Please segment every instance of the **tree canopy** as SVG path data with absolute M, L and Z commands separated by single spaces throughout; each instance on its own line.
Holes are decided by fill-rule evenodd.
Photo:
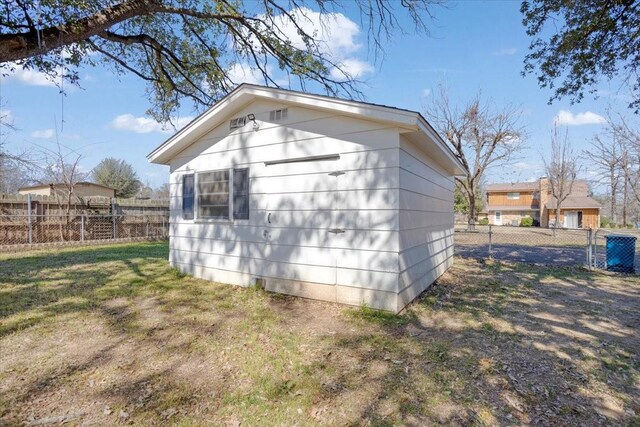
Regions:
M 126 198 L 134 196 L 138 192 L 141 187 L 141 183 L 138 178 L 132 166 L 125 161 L 112 158 L 105 158 L 93 169 L 93 178 L 95 183 L 109 187 L 116 190 L 116 197 Z
M 307 83 L 316 82 L 330 95 L 359 97 L 356 78 L 317 36 L 327 22 L 338 17 L 337 12 L 345 5 L 339 0 L 290 0 L 284 3 L 278 0 L 260 0 L 244 2 L 240 0 L 96 0 L 88 1 L 66 0 L 16 0 L 2 2 L 0 12 L 0 71 L 6 73 L 16 67 L 38 70 L 58 79 L 61 74 L 66 81 L 78 83 L 80 65 L 103 63 L 112 66 L 118 73 L 132 73 L 145 81 L 151 106 L 148 113 L 160 121 L 169 121 L 185 99 L 192 100 L 198 109 L 209 106 L 241 82 L 234 80 L 233 67 L 247 67 L 259 75 L 265 84 L 278 87 L 295 83 L 304 89 Z M 399 18 L 403 12 L 408 15 L 418 30 L 426 29 L 423 17 L 429 16 L 431 6 L 440 0 L 403 0 L 399 3 L 374 0 L 357 0 L 349 5 L 356 5 L 374 48 L 380 48 L 382 38 L 389 36 L 392 30 L 404 31 Z M 273 76 L 276 69 L 281 71 L 283 78 Z M 320 12 L 311 12 L 310 5 Z
M 573 102 L 579 102 L 586 92 L 597 94 L 597 85 L 603 77 L 610 80 L 618 76 L 630 87 L 633 93 L 629 107 L 634 109 L 637 114 L 640 110 L 640 30 L 640 3 L 636 0 L 600 0 L 578 1 L 554 0 L 524 0 L 521 5 L 521 11 L 524 16 L 523 21 L 529 36 L 533 37 L 530 47 L 531 52 L 526 56 L 524 74 L 536 73 L 540 86 L 554 89 L 554 93 L 550 101 L 568 96 Z

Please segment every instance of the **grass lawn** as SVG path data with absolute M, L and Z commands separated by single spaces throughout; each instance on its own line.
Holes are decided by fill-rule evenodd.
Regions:
M 399 316 L 363 308 L 353 308 L 212 283 L 183 276 L 167 266 L 167 243 L 137 243 L 112 246 L 0 255 L 0 424 L 141 425 L 433 425 L 640 425 L 640 282 L 638 278 L 577 270 L 461 260 L 426 293 Z

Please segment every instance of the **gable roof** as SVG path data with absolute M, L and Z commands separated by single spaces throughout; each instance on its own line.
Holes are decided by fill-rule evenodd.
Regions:
M 189 123 L 146 156 L 151 163 L 167 164 L 180 152 L 226 120 L 229 115 L 228 111 L 236 111 L 256 99 L 267 99 L 290 104 L 300 105 L 315 109 L 337 111 L 344 115 L 363 119 L 389 123 L 421 134 L 420 143 L 435 159 L 454 175 L 463 175 L 464 171 L 462 165 L 445 142 L 421 114 L 417 112 L 382 105 L 349 100 L 333 97 L 243 83 L 207 110 Z
M 499 192 L 522 191 L 534 191 L 539 189 L 539 182 L 534 181 L 532 182 L 522 182 L 504 183 L 488 184 L 486 188 L 486 192 Z

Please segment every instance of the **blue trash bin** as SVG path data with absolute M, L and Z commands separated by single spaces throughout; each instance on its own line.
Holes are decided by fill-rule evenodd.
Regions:
M 620 235 L 606 235 L 606 247 L 607 269 L 611 271 L 633 273 L 635 270 L 634 265 L 636 236 Z

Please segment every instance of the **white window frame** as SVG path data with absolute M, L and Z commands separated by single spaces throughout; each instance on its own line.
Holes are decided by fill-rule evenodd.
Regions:
M 236 219 L 233 215 L 233 181 L 234 167 L 228 168 L 216 169 L 195 171 L 189 173 L 194 173 L 195 176 L 194 181 L 194 220 L 184 220 L 189 222 L 210 223 L 221 223 L 244 222 L 248 222 L 250 219 Z M 224 170 L 229 170 L 229 189 L 228 218 L 204 218 L 199 216 L 199 197 L 198 186 L 199 174 L 204 173 L 226 171 Z M 249 191 L 249 198 L 251 193 Z M 248 179 L 250 179 L 249 175 Z M 249 218 L 251 218 L 250 214 Z
M 508 192 L 507 195 L 507 199 L 510 200 L 519 200 L 520 198 L 520 192 Z

